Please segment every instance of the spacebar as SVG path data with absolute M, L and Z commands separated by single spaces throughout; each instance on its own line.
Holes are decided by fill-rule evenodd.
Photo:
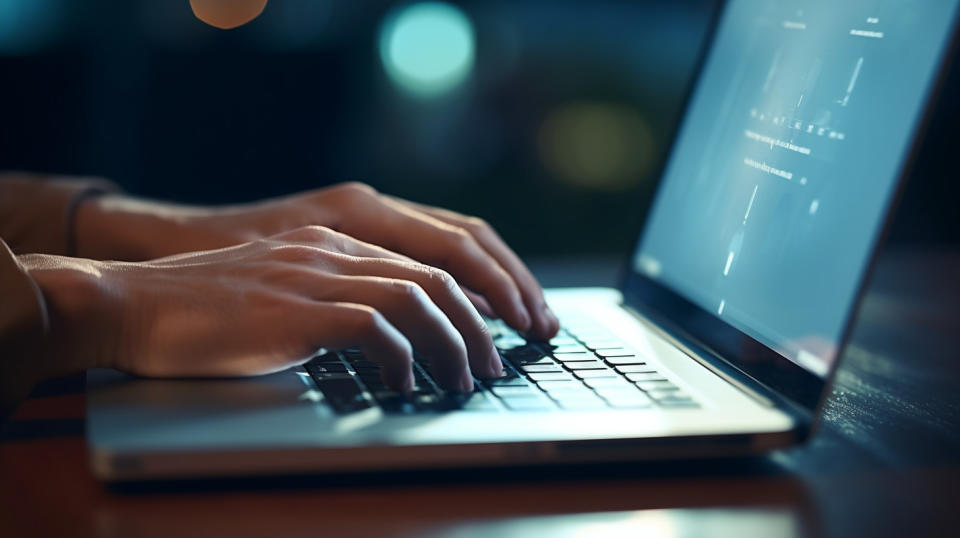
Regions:
M 351 374 L 339 373 L 311 373 L 312 377 L 323 394 L 327 402 L 339 413 L 349 413 L 369 408 L 375 405 Z

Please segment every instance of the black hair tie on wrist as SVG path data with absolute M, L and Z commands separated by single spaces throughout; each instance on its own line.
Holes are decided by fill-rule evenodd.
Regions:
M 100 197 L 113 191 L 99 186 L 89 186 L 77 192 L 72 198 L 67 206 L 65 218 L 66 232 L 66 255 L 70 257 L 78 257 L 76 241 L 76 220 L 77 212 L 81 204 L 91 199 Z

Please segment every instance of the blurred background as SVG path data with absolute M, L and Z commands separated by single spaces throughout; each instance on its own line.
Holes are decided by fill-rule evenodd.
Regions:
M 137 195 L 194 203 L 240 202 L 359 179 L 385 192 L 486 217 L 523 256 L 607 254 L 628 250 L 649 201 L 717 1 L 707 0 L 590 1 L 570 0 L 403 2 L 380 0 L 271 0 L 260 18 L 239 29 L 222 31 L 196 20 L 186 0 L 0 0 L 0 168 L 105 176 Z M 957 209 L 956 133 L 960 88 L 953 68 L 892 233 L 894 244 L 958 244 L 960 237 Z

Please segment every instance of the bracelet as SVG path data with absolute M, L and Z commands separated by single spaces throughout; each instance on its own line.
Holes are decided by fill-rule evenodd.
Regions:
M 112 192 L 111 190 L 100 186 L 88 186 L 75 193 L 67 205 L 65 217 L 66 235 L 66 255 L 70 257 L 77 257 L 76 239 L 76 223 L 77 211 L 82 203 L 91 199 L 99 197 Z

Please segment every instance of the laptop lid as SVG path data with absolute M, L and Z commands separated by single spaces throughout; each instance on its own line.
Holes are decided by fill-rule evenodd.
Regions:
M 735 368 L 813 414 L 817 409 L 848 333 L 865 278 L 909 162 L 942 67 L 955 39 L 959 0 L 873 0 L 782 2 L 755 0 L 729 0 L 722 9 L 649 212 L 622 285 L 626 304 L 647 314 L 716 355 L 723 366 Z

